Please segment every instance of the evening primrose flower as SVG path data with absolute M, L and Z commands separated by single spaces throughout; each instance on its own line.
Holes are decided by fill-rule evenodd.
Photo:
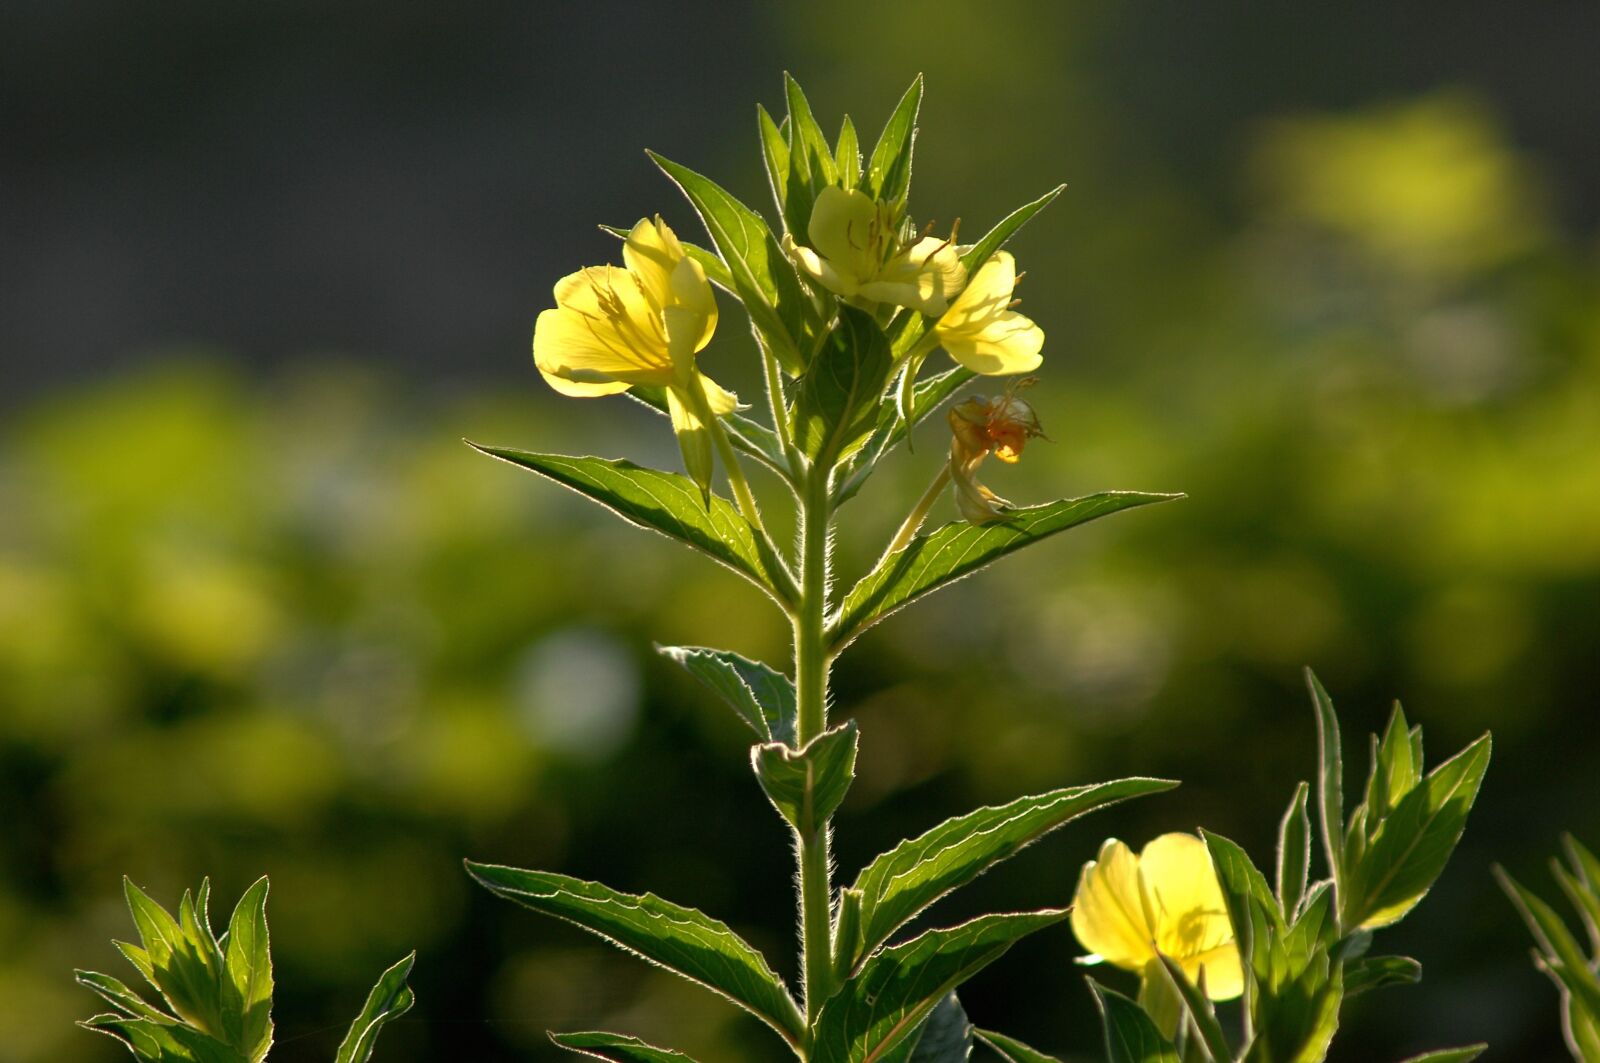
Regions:
M 562 278 L 554 287 L 556 307 L 538 314 L 533 342 L 534 361 L 546 381 L 559 393 L 577 398 L 615 394 L 637 385 L 665 388 L 672 422 L 690 475 L 706 491 L 710 484 L 713 446 L 708 420 L 737 409 L 737 398 L 700 373 L 694 356 L 710 341 L 717 323 L 717 305 L 702 267 L 687 255 L 670 227 L 659 218 L 640 220 L 629 232 L 623 247 L 624 268 L 611 265 L 588 267 Z
M 1191 834 L 1169 833 L 1151 840 L 1138 855 L 1117 839 L 1106 840 L 1096 859 L 1085 864 L 1078 883 L 1070 924 L 1080 943 L 1100 960 L 1143 974 L 1146 980 L 1163 977 L 1151 965 L 1158 962 L 1158 953 L 1176 962 L 1190 981 L 1199 984 L 1203 970 L 1205 992 L 1215 1002 L 1235 998 L 1243 992 L 1242 965 L 1222 893 L 1206 844 Z
M 945 313 L 951 297 L 967 282 L 966 272 L 953 241 L 925 235 L 911 240 L 902 233 L 894 207 L 861 191 L 830 186 L 819 193 L 806 229 L 811 247 L 798 244 L 789 233 L 783 237 L 783 249 L 803 272 L 833 293 L 853 301 L 910 307 L 928 315 Z
M 1017 463 L 1029 438 L 1044 436 L 1039 420 L 1031 405 L 1018 396 L 1017 392 L 1033 384 L 1031 377 L 1012 385 L 998 398 L 974 397 L 953 407 L 947 416 L 952 432 L 949 472 L 958 509 L 964 519 L 973 524 L 982 524 L 1002 518 L 1009 504 L 976 480 L 977 469 L 991 453 L 1006 463 Z
M 951 306 L 940 317 L 931 330 L 933 341 L 964 367 L 983 375 L 1009 375 L 1029 372 L 1040 366 L 1044 332 L 1030 319 L 1014 310 L 1014 290 L 1018 279 L 1012 254 L 1000 250 L 982 265 Z

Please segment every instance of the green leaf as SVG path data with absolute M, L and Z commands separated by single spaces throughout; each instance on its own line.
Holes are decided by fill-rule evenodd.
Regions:
M 570 922 L 705 987 L 742 1006 L 773 1027 L 793 1045 L 804 1033 L 804 1020 L 797 1005 L 759 953 L 723 923 L 696 910 L 673 904 L 652 894 L 636 895 L 623 893 L 599 884 L 557 874 L 466 862 L 469 873 L 493 893 L 538 912 Z
M 1186 975 L 1179 964 L 1167 956 L 1158 954 L 1159 962 L 1172 989 L 1176 991 L 1182 1003 L 1184 1016 L 1201 1041 L 1212 1063 L 1231 1063 L 1234 1054 L 1222 1030 L 1211 1002 Z
M 799 751 L 779 741 L 752 747 L 752 764 L 763 791 L 783 818 L 802 835 L 810 836 L 820 828 L 838 807 L 853 780 L 857 749 L 857 728 L 853 720 L 820 734 Z
M 413 952 L 383 972 L 371 991 L 358 1017 L 354 1020 L 337 1052 L 335 1063 L 366 1063 L 371 1057 L 378 1035 L 385 1024 L 409 1011 L 415 1000 L 414 994 L 407 981 L 415 960 Z
M 229 978 L 237 994 L 238 1036 L 234 1043 L 253 1061 L 264 1059 L 274 1039 L 271 1015 L 273 984 L 269 931 L 265 911 L 269 885 L 268 879 L 263 875 L 240 898 L 231 917 L 226 942 L 226 967 Z
M 1559 862 L 1551 860 L 1552 872 L 1573 908 L 1577 911 L 1588 934 L 1592 952 L 1600 957 L 1600 894 L 1589 888 L 1579 879 L 1565 869 Z
M 886 557 L 847 594 L 829 630 L 834 649 L 842 648 L 873 624 L 925 594 L 964 577 L 1017 550 L 1065 530 L 1122 510 L 1183 497 L 1179 495 L 1135 492 L 1104 492 L 1094 495 L 1012 510 L 1001 520 L 980 525 L 959 521 L 914 537 L 904 549 Z
M 730 502 L 713 494 L 708 507 L 702 504 L 699 488 L 685 476 L 642 467 L 623 460 L 533 453 L 507 448 L 486 447 L 468 443 L 480 452 L 538 473 L 595 501 L 636 525 L 655 531 L 693 547 L 746 578 L 783 605 L 791 599 L 792 580 L 779 559 Z
M 1488 1044 L 1482 1043 L 1473 1045 L 1455 1048 L 1436 1050 L 1409 1057 L 1401 1063 L 1469 1063 L 1487 1050 Z
M 1318 741 L 1318 778 L 1317 783 L 1319 818 L 1324 847 L 1338 898 L 1342 904 L 1346 896 L 1345 873 L 1343 865 L 1343 842 L 1344 836 L 1342 747 L 1338 719 L 1330 696 L 1312 671 L 1307 667 L 1305 674 L 1316 713 Z
M 903 842 L 875 859 L 859 873 L 852 888 L 861 893 L 861 943 L 854 955 L 866 957 L 900 927 L 949 892 L 974 880 L 987 869 L 1080 815 L 1134 797 L 1171 789 L 1179 784 L 1171 780 L 1132 778 L 1092 785 L 1066 788 L 1017 799 L 1001 806 L 988 806 L 949 820 L 918 837 Z
M 764 165 L 779 216 L 783 219 L 789 166 L 789 148 L 785 128 L 778 125 L 764 107 L 758 103 L 758 125 Z
M 1564 1037 L 1574 1058 L 1582 1063 L 1600 1063 L 1600 1012 L 1589 1010 L 1576 998 L 1562 987 L 1562 1013 Z
M 1227 908 L 1245 977 L 1245 1005 L 1247 1014 L 1252 1012 L 1257 991 L 1256 982 L 1270 971 L 1272 947 L 1286 931 L 1281 911 L 1265 879 L 1240 847 L 1225 837 L 1201 829 L 1200 833 L 1207 846 Z
M 1375 989 L 1390 986 L 1418 984 L 1422 976 L 1422 965 L 1413 958 L 1401 956 L 1367 956 L 1348 961 L 1345 966 L 1345 994 L 1347 998 Z
M 676 662 L 707 687 L 721 696 L 742 720 L 764 741 L 793 744 L 797 711 L 796 695 L 793 684 L 788 678 L 764 664 L 730 651 L 701 647 L 658 646 L 657 651 Z
M 1374 815 L 1386 815 L 1413 789 L 1420 779 L 1417 769 L 1419 761 L 1413 756 L 1412 736 L 1400 704 L 1396 702 L 1381 742 L 1376 745 L 1373 755 L 1366 800 L 1369 811 L 1369 826 L 1375 822 Z
M 853 122 L 846 114 L 843 119 L 835 150 L 835 160 L 841 187 L 847 190 L 856 188 L 862 177 L 862 162 L 857 134 Z
M 1548 971 L 1564 989 L 1592 1015 L 1600 1015 L 1600 978 L 1590 966 L 1581 947 L 1559 915 L 1544 901 L 1521 885 L 1500 867 L 1495 866 L 1494 875 L 1523 918 L 1545 958 Z
M 124 895 L 144 947 L 139 951 L 130 946 L 123 948 L 124 953 L 159 991 L 173 1014 L 206 1035 L 220 1039 L 226 1036 L 223 999 L 217 984 L 221 975 L 209 933 L 192 938 L 167 911 L 124 876 Z
M 721 416 L 721 421 L 732 445 L 777 473 L 787 482 L 791 482 L 791 475 L 781 443 L 772 429 L 742 414 L 735 412 Z M 635 386 L 623 394 L 664 416 L 670 416 L 667 393 L 663 387 Z
M 1006 952 L 1020 938 L 1066 918 L 1066 909 L 982 916 L 954 928 L 931 930 L 907 942 L 879 952 L 823 1006 L 815 1024 L 814 1063 L 882 1063 L 903 1040 L 910 1036 L 948 993 Z
M 918 74 L 890 116 L 873 150 L 867 172 L 867 189 L 874 198 L 898 205 L 906 201 L 910 181 L 917 120 L 923 93 L 923 76 Z
M 743 303 L 759 338 L 793 376 L 804 368 L 797 344 L 805 336 L 803 294 L 791 262 L 783 255 L 762 217 L 710 179 L 652 152 L 649 157 L 677 185 L 696 210 L 730 274 L 734 292 Z
M 137 1059 L 151 1063 L 244 1063 L 246 1057 L 224 1043 L 186 1025 L 164 1025 L 142 1019 L 126 1018 L 118 1015 L 102 1014 L 77 1024 L 81 1027 L 111 1036 L 124 1043 Z
M 889 1054 L 889 1059 L 906 1063 L 968 1063 L 973 1041 L 973 1027 L 955 993 L 951 992 L 943 997 L 912 1037 L 906 1039 L 899 1048 Z
M 1092 978 L 1087 980 L 1101 1015 L 1108 1063 L 1181 1063 L 1176 1049 L 1161 1033 L 1154 1023 L 1134 1001 L 1098 983 Z
M 1276 894 L 1282 911 L 1290 916 L 1297 912 L 1304 897 L 1309 877 L 1310 847 L 1310 826 L 1307 808 L 1309 788 L 1307 783 L 1301 782 L 1297 786 L 1287 811 L 1280 824 L 1276 870 Z
M 695 1063 L 692 1058 L 681 1052 L 655 1047 L 635 1037 L 599 1032 L 557 1033 L 551 1032 L 549 1036 L 553 1043 L 581 1055 L 623 1063 Z
M 1562 835 L 1562 844 L 1572 866 L 1589 890 L 1600 890 L 1600 859 L 1584 846 L 1570 832 Z
M 971 271 L 980 267 L 1007 243 L 1017 230 L 1052 202 L 1066 187 L 1063 183 L 1035 200 L 1019 208 L 1006 217 L 962 255 L 962 263 Z
M 131 1018 L 145 1019 L 160 1025 L 170 1025 L 176 1023 L 177 1019 L 149 1005 L 141 996 L 130 989 L 118 979 L 96 972 L 77 970 L 75 974 L 75 982 L 93 991 Z
M 885 337 L 870 315 L 853 307 L 841 306 L 838 323 L 802 377 L 794 406 L 794 438 L 804 452 L 823 467 L 829 467 L 863 440 L 875 426 L 882 398 L 893 365 Z
M 975 1037 L 1002 1058 L 1003 1063 L 1062 1063 L 1059 1059 L 1041 1052 L 1014 1038 L 993 1031 L 979 1028 L 975 1030 Z
M 849 462 L 847 472 L 841 477 L 835 495 L 835 506 L 855 495 L 866 481 L 882 456 L 907 437 L 914 426 L 935 410 L 976 374 L 960 365 L 920 382 L 914 390 L 909 421 L 901 416 L 898 403 L 884 403 L 880 409 L 876 427 L 866 443 Z
M 788 109 L 789 161 L 784 216 L 789 231 L 803 242 L 807 233 L 812 208 L 821 189 L 837 182 L 837 172 L 826 138 L 817 122 L 801 87 L 793 77 L 785 73 L 785 92 Z
M 1372 840 L 1358 868 L 1346 868 L 1348 896 L 1342 897 L 1344 926 L 1374 928 L 1396 922 L 1424 896 L 1442 872 L 1462 834 L 1491 756 L 1491 739 L 1487 733 L 1456 756 L 1437 767 L 1426 779 L 1405 795 L 1371 835 Z

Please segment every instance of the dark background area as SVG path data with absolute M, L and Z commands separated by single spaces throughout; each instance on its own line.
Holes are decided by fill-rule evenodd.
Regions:
M 911 210 L 973 234 L 1062 180 L 1068 192 L 1017 239 L 1027 310 L 1049 335 L 1036 401 L 1051 437 L 990 485 L 1023 502 L 1113 488 L 1187 491 L 1189 499 L 1075 531 L 886 622 L 840 662 L 837 709 L 862 721 L 862 773 L 837 825 L 842 872 L 947 816 L 1025 791 L 1138 773 L 1183 778 L 1184 788 L 1073 824 L 934 909 L 942 923 L 987 907 L 1062 904 L 1101 839 L 1210 827 L 1237 839 L 1266 867 L 1281 808 L 1316 754 L 1300 667 L 1314 665 L 1344 713 L 1351 790 L 1364 779 L 1364 740 L 1401 696 L 1436 762 L 1492 727 L 1496 757 L 1463 845 L 1432 896 L 1377 946 L 1422 960 L 1425 982 L 1352 1002 L 1334 1060 L 1397 1059 L 1428 1046 L 1488 1039 L 1498 1061 L 1560 1058 L 1554 992 L 1528 963 L 1526 936 L 1487 873 L 1494 860 L 1551 894 L 1542 863 L 1564 829 L 1600 845 L 1595 716 L 1600 644 L 1600 11 L 1592 3 L 1356 5 L 933 3 L 920 5 L 23 3 L 0 8 L 0 911 L 0 1061 L 113 1060 L 120 1048 L 69 1026 L 95 1009 L 71 968 L 127 972 L 108 940 L 130 934 L 118 887 L 125 872 L 166 902 L 206 873 L 228 904 L 258 873 L 271 873 L 280 1061 L 327 1058 L 379 969 L 415 945 L 418 1008 L 383 1037 L 382 1059 L 553 1059 L 545 1028 L 621 1028 L 717 1060 L 769 1058 L 764 1031 L 718 1000 L 468 887 L 461 856 L 559 870 L 705 907 L 793 971 L 788 844 L 749 775 L 738 724 L 650 651 L 651 641 L 725 645 L 784 664 L 787 630 L 736 580 L 459 446 L 460 437 L 674 465 L 673 441 L 637 406 L 559 401 L 531 368 L 530 326 L 558 276 L 616 254 L 596 228 L 660 211 L 687 237 L 697 223 L 642 149 L 692 165 L 770 213 L 755 140 L 754 101 L 781 108 L 781 70 L 799 76 L 826 128 L 849 109 L 869 141 L 914 73 L 928 77 Z M 1098 1034 L 1069 933 L 1026 941 L 963 994 L 973 1018 L 1069 1058 L 1093 1057 Z M 933 427 L 843 512 L 843 576 L 861 572 L 928 476 L 941 446 Z M 713 374 L 754 396 L 753 349 L 725 299 Z

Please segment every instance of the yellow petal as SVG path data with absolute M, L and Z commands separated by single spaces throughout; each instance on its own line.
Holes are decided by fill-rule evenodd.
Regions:
M 553 387 L 565 394 L 582 397 L 616 393 L 633 384 L 664 384 L 671 380 L 671 365 L 663 355 L 660 365 L 644 359 L 622 341 L 616 329 L 607 323 L 566 308 L 558 308 L 542 311 L 537 319 L 533 343 L 533 354 L 537 367 Z
M 717 322 L 717 303 L 710 284 L 701 265 L 692 259 L 682 258 L 676 265 L 671 276 L 671 288 L 674 304 L 690 310 L 699 315 L 702 321 L 702 328 L 694 346 L 695 351 L 703 349 L 710 340 L 715 330 Z
M 999 251 L 980 267 L 947 313 L 935 327 L 941 328 L 965 329 L 1000 312 L 1010 303 L 1015 285 L 1015 265 L 1013 256 L 1009 252 Z
M 630 231 L 624 243 L 623 257 L 628 269 L 638 276 L 658 308 L 668 305 L 671 299 L 671 276 L 675 268 L 685 256 L 681 245 L 669 227 L 658 220 L 640 219 Z
M 845 190 L 832 185 L 820 192 L 814 204 L 807 231 L 811 246 L 839 270 L 857 281 L 872 277 L 882 263 L 871 261 L 874 246 L 882 246 L 874 240 L 874 227 L 878 220 L 878 206 L 872 198 L 859 190 Z
M 1073 933 L 1085 948 L 1117 966 L 1138 972 L 1155 956 L 1152 944 L 1152 934 L 1143 906 L 1138 878 L 1138 859 L 1126 845 L 1115 839 L 1108 839 L 1103 845 L 1096 860 L 1086 863 L 1080 876 L 1071 917 Z
M 844 275 L 828 261 L 820 256 L 812 249 L 796 243 L 791 235 L 786 233 L 782 239 L 783 250 L 801 271 L 833 293 L 848 298 L 855 296 L 859 287 L 856 281 Z
M 1212 990 L 1221 991 L 1232 986 L 1238 953 L 1234 951 L 1233 968 L 1228 968 L 1221 953 L 1232 947 L 1233 935 L 1223 896 L 1205 843 L 1194 835 L 1176 833 L 1159 836 L 1144 847 L 1139 858 L 1139 876 L 1158 949 L 1189 969 L 1197 970 L 1200 957 L 1210 957 L 1216 969 L 1208 972 L 1208 982 L 1217 981 Z
M 1196 956 L 1184 958 L 1178 961 L 1184 972 L 1191 982 L 1198 983 L 1203 967 L 1206 994 L 1212 1001 L 1226 1001 L 1239 997 L 1243 990 L 1243 978 L 1241 958 L 1235 943 L 1230 942 Z
M 1042 362 L 1043 330 L 1029 318 L 1013 311 L 1005 310 L 986 322 L 981 329 L 966 333 L 941 335 L 941 343 L 953 359 L 974 372 L 985 375 L 1009 375 L 1027 373 L 1037 369 Z
M 966 271 L 954 246 L 939 238 L 925 237 L 894 258 L 882 269 L 876 282 L 863 285 L 862 295 L 867 298 L 913 308 L 925 314 L 938 315 L 945 313 L 950 299 L 962 290 L 967 278 Z M 873 288 L 882 288 L 875 295 Z

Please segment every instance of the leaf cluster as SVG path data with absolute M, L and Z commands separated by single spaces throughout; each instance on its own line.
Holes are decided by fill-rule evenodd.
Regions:
M 159 995 L 160 1005 L 153 1005 L 116 978 L 92 971 L 76 971 L 77 982 L 96 993 L 114 1009 L 79 1023 L 84 1027 L 117 1038 L 143 1063 L 261 1063 L 273 1044 L 272 997 L 274 987 L 266 906 L 269 884 L 263 876 L 241 896 L 222 935 L 213 932 L 209 915 L 210 883 L 204 879 L 196 892 L 184 891 L 176 918 L 126 878 L 124 893 L 141 943 L 115 942 L 121 952 Z M 337 1051 L 334 1063 L 367 1063 L 381 1027 L 411 1008 L 414 996 L 406 981 L 415 958 L 413 953 L 383 973 Z
M 1534 964 L 1554 982 L 1560 994 L 1562 1030 L 1570 1052 L 1577 1063 L 1600 1063 L 1600 886 L 1600 859 L 1569 834 L 1561 839 L 1567 863 L 1552 858 L 1550 867 L 1561 891 L 1578 915 L 1589 945 L 1586 950 L 1552 906 L 1510 876 L 1503 868 L 1495 868 L 1496 877 L 1529 928 L 1537 946 L 1533 954 Z
M 1225 899 L 1244 974 L 1242 1029 L 1237 1038 L 1229 1038 L 1202 986 L 1190 982 L 1179 965 L 1163 956 L 1157 982 L 1137 1003 L 1091 981 L 1104 1023 L 1107 1054 L 1112 1063 L 1158 1060 L 1210 1063 L 1315 1063 L 1327 1057 L 1344 1001 L 1381 987 L 1416 983 L 1421 978 L 1421 964 L 1409 957 L 1368 955 L 1374 931 L 1398 921 L 1422 899 L 1442 872 L 1461 835 L 1488 764 L 1491 738 L 1486 734 L 1429 772 L 1424 767 L 1421 728 L 1409 726 L 1398 703 L 1381 738 L 1371 739 L 1371 764 L 1362 801 L 1345 817 L 1341 738 L 1332 700 L 1315 676 L 1306 673 L 1318 725 L 1317 820 L 1330 876 L 1311 882 L 1312 826 L 1307 782 L 1297 786 L 1280 826 L 1274 883 L 1270 884 L 1242 848 L 1221 835 L 1201 830 Z M 1483 1050 L 1481 1045 L 1426 1054 L 1412 1063 L 1469 1060 Z

